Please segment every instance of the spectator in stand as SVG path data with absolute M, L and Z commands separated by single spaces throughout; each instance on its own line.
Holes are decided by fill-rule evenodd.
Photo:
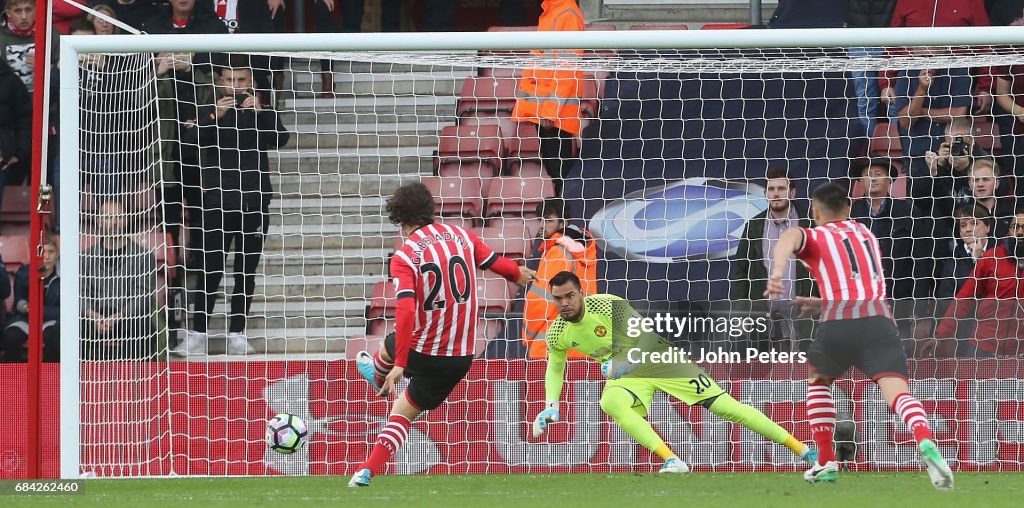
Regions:
M 213 9 L 218 18 L 224 23 L 228 33 L 273 33 L 275 29 L 269 4 L 264 0 L 205 0 L 211 3 Z M 271 57 L 262 55 L 250 55 L 250 60 L 254 74 L 255 88 L 260 96 L 262 102 L 268 104 L 272 102 L 271 89 Z M 222 60 L 227 56 L 221 55 L 219 60 L 214 63 L 222 66 L 227 63 Z
M 4 11 L 0 19 L 0 58 L 4 59 L 14 73 L 23 81 L 30 95 L 33 93 L 33 79 L 36 20 L 36 9 L 34 0 L 6 0 Z M 59 53 L 59 32 L 55 29 L 52 34 L 51 47 L 51 62 L 56 64 Z
M 105 19 L 92 14 L 88 14 L 87 19 L 93 24 L 96 35 L 111 35 L 123 33 L 121 29 Z M 115 20 L 120 20 L 113 8 L 108 5 L 101 4 L 94 7 L 95 10 Z
M 597 293 L 597 247 L 593 237 L 587 230 L 566 223 L 564 200 L 555 198 L 546 200 L 538 206 L 539 219 L 542 223 L 543 240 L 537 249 L 541 256 L 537 269 L 537 277 L 526 290 L 524 312 L 523 342 L 528 347 L 528 358 L 547 358 L 546 333 L 550 325 L 560 314 L 550 290 L 549 280 L 560 272 L 568 271 L 577 275 L 581 282 L 581 291 L 584 296 Z M 582 354 L 572 351 L 571 357 L 582 358 Z
M 221 69 L 217 81 L 220 94 L 215 106 L 204 106 L 195 124 L 189 125 L 185 132 L 187 142 L 211 148 L 211 156 L 204 168 L 203 188 L 207 190 L 203 197 L 204 263 L 198 280 L 192 329 L 173 352 L 179 355 L 198 355 L 206 352 L 208 321 L 225 268 L 224 261 L 227 249 L 234 249 L 234 284 L 230 299 L 230 312 L 227 345 L 227 354 L 245 354 L 254 352 L 244 334 L 255 287 L 255 277 L 262 253 L 264 237 L 269 225 L 268 211 L 272 192 L 269 161 L 266 151 L 277 148 L 286 143 L 289 137 L 276 112 L 260 102 L 252 88 L 252 71 L 243 55 L 236 55 L 228 67 Z
M 362 31 L 362 24 L 365 6 L 365 0 L 314 0 L 314 10 L 315 28 L 318 33 L 331 33 L 340 31 L 344 33 L 358 33 Z M 321 59 L 321 70 L 322 92 L 328 94 L 334 94 L 334 85 L 333 62 L 327 59 Z M 336 11 L 339 6 L 341 10 L 341 21 L 339 26 L 336 16 Z
M 6 184 L 8 172 L 18 165 L 27 164 L 30 159 L 31 149 L 32 101 L 24 83 L 13 73 L 5 61 L 0 58 L 0 208 L 2 208 L 3 191 Z
M 996 78 L 994 86 L 995 107 L 993 112 L 996 122 L 999 127 L 1002 152 L 1003 167 L 1008 169 L 1007 173 L 1014 176 L 1014 195 L 1024 197 L 1024 137 L 1024 78 L 1024 65 L 1013 65 L 994 68 L 993 73 Z M 1014 24 L 1021 25 L 1019 18 Z M 1023 13 L 1018 10 L 1018 17 Z
M 954 212 L 954 218 L 957 223 L 957 236 L 952 257 L 942 261 L 941 272 L 935 294 L 936 299 L 948 299 L 954 296 L 973 269 L 977 261 L 988 250 L 995 246 L 995 241 L 992 235 L 994 227 L 994 220 L 987 208 L 976 203 L 959 206 Z
M 68 3 L 62 0 L 54 0 L 52 3 L 53 28 L 61 34 L 70 34 L 70 28 L 75 19 L 79 18 L 83 13 L 79 8 Z
M 993 157 L 976 158 L 970 169 L 968 176 L 968 182 L 973 202 L 985 207 L 993 217 L 995 226 L 994 233 L 997 238 L 1005 238 L 1009 231 L 1009 227 L 1012 222 L 1015 208 L 1011 198 L 997 196 L 997 191 L 1000 186 L 1000 167 Z
M 878 73 L 874 71 L 850 71 L 857 97 L 859 114 L 861 123 L 864 128 L 865 136 L 869 138 L 873 136 L 877 124 L 878 108 L 880 93 L 878 82 Z M 847 7 L 847 17 L 846 26 L 850 28 L 880 28 L 890 26 L 896 0 L 849 0 Z M 848 49 L 849 58 L 878 58 L 885 52 L 879 47 L 856 47 Z
M 930 261 L 933 248 L 928 236 L 929 228 L 927 221 L 908 200 L 892 198 L 891 193 L 893 182 L 898 176 L 899 172 L 893 161 L 885 158 L 875 157 L 854 166 L 853 178 L 859 178 L 866 195 L 852 204 L 850 217 L 868 227 L 878 240 L 882 256 L 883 273 L 885 274 L 887 294 L 894 302 L 894 312 L 899 324 L 908 329 L 917 318 L 932 315 L 925 306 L 932 293 L 931 280 L 928 276 L 933 267 Z
M 976 143 L 973 136 L 973 120 L 969 117 L 959 117 L 952 120 L 945 128 L 944 140 L 935 151 L 926 152 L 923 158 L 912 159 L 910 189 L 917 205 L 924 211 L 931 211 L 931 216 L 938 220 L 949 220 L 955 207 L 971 202 L 971 194 L 968 176 L 975 159 L 990 155 Z M 952 231 L 952 224 L 942 229 Z
M 796 200 L 796 186 L 785 168 L 778 167 L 767 170 L 766 176 L 765 197 L 768 202 L 768 209 L 750 219 L 744 228 L 735 256 L 732 261 L 735 270 L 730 298 L 738 304 L 737 308 L 748 308 L 762 315 L 766 312 L 772 316 L 771 326 L 764 338 L 757 338 L 756 342 L 777 343 L 781 341 L 791 341 L 791 349 L 804 349 L 811 336 L 811 321 L 794 319 L 799 310 L 794 304 L 796 296 L 810 296 L 813 288 L 813 283 L 806 266 L 791 259 L 783 277 L 785 292 L 776 300 L 769 300 L 764 297 L 773 261 L 771 253 L 782 234 L 788 229 L 800 227 L 812 228 L 806 206 Z
M 60 284 L 57 267 L 59 255 L 59 249 L 56 236 L 50 235 L 43 242 L 43 258 L 40 275 L 44 286 L 43 304 L 44 308 L 43 321 L 43 362 L 59 362 L 60 357 L 59 344 Z M 13 315 L 8 321 L 2 336 L 5 361 L 24 363 L 27 359 L 26 345 L 28 340 L 29 284 L 30 277 L 35 277 L 30 271 L 30 264 L 23 264 L 15 274 Z
M 929 151 L 934 151 L 940 142 L 946 127 L 953 118 L 968 114 L 971 106 L 971 78 L 967 69 L 957 68 L 945 70 L 926 69 L 901 71 L 894 84 L 895 96 L 890 109 L 890 116 L 897 119 L 903 152 L 908 161 L 925 155 Z
M 118 20 L 136 29 L 143 30 L 146 22 L 152 18 L 159 15 L 161 5 L 165 5 L 165 2 L 160 2 L 156 0 L 101 0 L 95 3 L 98 5 L 106 5 L 112 8 Z
M 98 243 L 82 252 L 81 269 L 82 357 L 91 360 L 144 360 L 153 357 L 155 336 L 152 318 L 156 287 L 156 261 L 154 255 L 128 237 L 125 219 L 127 210 L 119 200 L 108 200 L 100 205 L 97 218 L 97 227 L 100 239 Z
M 190 207 L 189 228 L 198 229 L 200 220 L 201 178 L 198 146 L 180 142 L 185 124 L 196 122 L 199 105 L 214 103 L 212 56 L 208 54 L 161 53 L 156 56 L 157 88 L 161 138 L 163 142 L 160 148 L 162 164 L 157 168 L 162 174 L 160 178 L 165 183 L 163 188 L 159 189 L 164 206 L 164 219 L 175 243 L 181 244 L 183 221 L 183 203 Z M 171 4 L 144 23 L 145 32 L 152 34 L 208 34 L 227 33 L 227 28 L 206 3 L 196 4 L 196 0 L 172 0 Z M 199 233 L 193 232 L 193 241 Z
M 575 148 L 574 144 L 581 131 L 582 117 L 579 99 L 582 95 L 583 75 L 577 71 L 528 68 L 524 70 L 518 85 L 518 96 L 511 117 L 518 122 L 537 123 L 540 140 L 540 150 L 546 171 L 553 180 L 556 198 L 561 196 L 563 182 L 570 167 Z M 538 31 L 585 31 L 585 18 L 574 0 L 547 0 L 542 5 L 543 11 L 538 22 Z M 534 50 L 535 55 L 555 57 L 558 51 L 548 52 Z M 569 51 L 577 55 L 582 55 L 581 51 Z
M 891 27 L 948 27 L 989 26 L 990 22 L 986 12 L 984 0 L 898 0 L 892 14 Z M 991 89 L 992 83 L 989 69 L 976 69 L 978 77 L 973 96 L 975 98 L 974 109 L 979 114 L 986 113 L 992 105 Z M 895 87 L 896 72 L 892 71 L 884 73 L 879 85 L 882 90 L 882 99 L 888 103 L 900 98 L 899 89 Z M 895 117 L 890 109 L 890 119 Z
M 959 322 L 973 313 L 977 321 L 968 341 L 958 343 L 955 348 L 957 357 L 986 358 L 1003 355 L 1016 356 L 1024 352 L 1021 342 L 1024 338 L 1024 307 L 1020 304 L 1024 295 L 1024 208 L 1016 211 L 1011 229 L 1011 235 L 986 251 L 978 260 L 973 270 L 956 295 L 936 330 L 933 347 L 940 352 L 951 349 L 944 344 L 955 337 Z

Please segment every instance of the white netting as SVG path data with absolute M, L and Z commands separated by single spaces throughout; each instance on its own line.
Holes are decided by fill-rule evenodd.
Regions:
M 189 474 L 347 474 L 364 459 L 386 415 L 387 403 L 373 397 L 351 362 L 355 351 L 375 348 L 392 327 L 395 303 L 386 265 L 400 235 L 383 211 L 386 198 L 403 182 L 422 180 L 435 191 L 443 221 L 471 228 L 500 253 L 518 259 L 536 259 L 537 205 L 555 193 L 535 126 L 517 125 L 510 117 L 524 68 L 583 72 L 582 131 L 566 158 L 564 188 L 569 222 L 591 229 L 599 243 L 598 288 L 630 299 L 639 308 L 718 316 L 767 316 L 774 311 L 749 303 L 755 284 L 737 279 L 736 251 L 747 221 L 770 206 L 763 194 L 767 169 L 787 166 L 801 205 L 820 182 L 846 179 L 855 159 L 869 149 L 898 161 L 892 194 L 921 200 L 921 215 L 899 220 L 892 241 L 910 249 L 892 261 L 922 260 L 922 271 L 897 276 L 915 287 L 901 297 L 915 313 L 904 326 L 918 398 L 924 400 L 945 453 L 961 466 L 1020 470 L 1016 433 L 1021 365 L 1016 358 L 934 360 L 918 348 L 932 332 L 939 282 L 966 278 L 941 272 L 958 236 L 951 209 L 933 218 L 935 191 L 922 153 L 911 162 L 893 116 L 880 104 L 876 118 L 860 118 L 853 72 L 892 72 L 893 84 L 935 68 L 936 81 L 967 83 L 966 96 L 935 92 L 935 105 L 974 101 L 975 82 L 993 73 L 1016 80 L 1001 67 L 1024 64 L 1024 57 L 1013 47 L 945 47 L 925 51 L 894 48 L 862 59 L 841 48 L 734 50 L 609 50 L 552 58 L 524 52 L 399 52 L 269 53 L 252 56 L 234 83 L 219 74 L 225 55 L 90 55 L 80 62 L 82 217 L 82 232 L 99 234 L 103 195 L 121 202 L 119 239 L 132 239 L 142 249 L 139 287 L 151 305 L 130 335 L 135 347 L 113 339 L 103 354 L 82 351 L 81 469 L 102 476 Z M 492 276 L 480 279 L 482 317 L 476 352 L 483 357 L 447 404 L 416 425 L 392 472 L 487 472 L 647 470 L 655 460 L 600 413 L 597 365 L 571 363 L 564 418 L 543 441 L 528 438 L 530 420 L 543 406 L 543 359 L 523 360 L 521 295 Z M 659 432 L 696 467 L 719 470 L 792 469 L 798 466 L 787 451 L 717 418 L 658 398 L 650 414 Z M 805 369 L 742 365 L 717 365 L 709 372 L 736 397 L 761 408 L 800 438 L 809 439 L 803 405 Z M 907 431 L 887 413 L 870 382 L 842 381 L 836 399 L 856 401 L 839 418 L 857 422 L 858 461 L 873 468 L 916 467 L 914 448 L 887 444 Z M 284 411 L 302 416 L 310 426 L 311 444 L 293 456 L 276 455 L 263 445 L 265 419 Z M 128 286 L 134 265 L 121 255 L 90 256 L 84 249 L 79 261 L 85 313 L 88 283 L 106 291 Z M 1007 176 L 1016 164 L 1012 133 L 992 127 L 1005 119 L 981 112 L 963 138 L 998 156 Z M 805 329 L 797 326 L 779 336 L 711 334 L 689 337 L 694 347 L 799 349 Z M 320 58 L 331 63 L 334 94 L 324 94 Z M 197 328 L 199 299 L 210 299 L 208 326 Z M 999 200 L 1012 187 L 1014 178 L 1003 176 Z M 259 113 L 250 108 L 252 95 L 265 105 Z M 1000 324 L 1019 317 L 1014 313 L 997 315 Z M 954 340 L 940 354 L 955 354 Z

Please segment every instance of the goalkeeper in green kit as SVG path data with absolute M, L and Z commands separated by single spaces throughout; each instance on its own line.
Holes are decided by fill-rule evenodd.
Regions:
M 625 328 L 628 318 L 640 315 L 622 298 L 610 294 L 582 295 L 579 277 L 564 270 L 550 279 L 551 294 L 560 314 L 547 331 L 548 361 L 545 380 L 547 407 L 538 414 L 533 423 L 533 437 L 539 437 L 546 429 L 548 424 L 559 419 L 558 405 L 564 381 L 564 372 L 568 349 L 575 349 L 602 363 L 602 372 L 607 379 L 599 405 L 627 434 L 664 460 L 660 473 L 687 473 L 690 469 L 664 442 L 646 419 L 655 391 L 665 392 L 689 405 L 699 405 L 726 420 L 740 424 L 774 442 L 786 446 L 801 459 L 809 463 L 816 462 L 817 453 L 755 408 L 737 401 L 722 389 L 700 366 L 688 361 L 675 361 L 662 363 L 644 362 L 637 359 L 641 352 L 662 353 L 669 351 L 670 345 L 654 333 L 633 333 L 631 338 Z

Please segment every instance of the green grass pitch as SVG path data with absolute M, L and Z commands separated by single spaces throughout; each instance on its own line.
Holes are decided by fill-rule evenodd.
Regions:
M 388 507 L 499 508 L 516 506 L 574 508 L 607 507 L 624 508 L 670 507 L 674 508 L 783 507 L 845 508 L 917 507 L 940 508 L 995 508 L 1024 506 L 1024 473 L 958 473 L 956 491 L 939 493 L 932 488 L 925 473 L 845 473 L 835 485 L 809 485 L 798 474 L 754 473 L 719 474 L 701 473 L 686 475 L 627 474 L 404 476 L 377 476 L 370 488 L 348 489 L 342 477 L 190 478 L 126 480 L 89 480 L 81 494 L 54 496 L 29 495 L 0 496 L 0 507 L 46 506 L 61 507 L 144 508 L 193 506 L 254 508 L 259 507 Z

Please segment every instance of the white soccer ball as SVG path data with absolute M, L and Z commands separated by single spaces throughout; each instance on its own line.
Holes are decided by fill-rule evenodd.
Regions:
M 308 431 L 307 425 L 302 419 L 297 416 L 292 414 L 283 413 L 277 415 L 270 420 L 267 427 L 266 436 L 266 442 L 271 449 L 279 453 L 286 454 L 291 454 L 300 450 L 305 444 Z

